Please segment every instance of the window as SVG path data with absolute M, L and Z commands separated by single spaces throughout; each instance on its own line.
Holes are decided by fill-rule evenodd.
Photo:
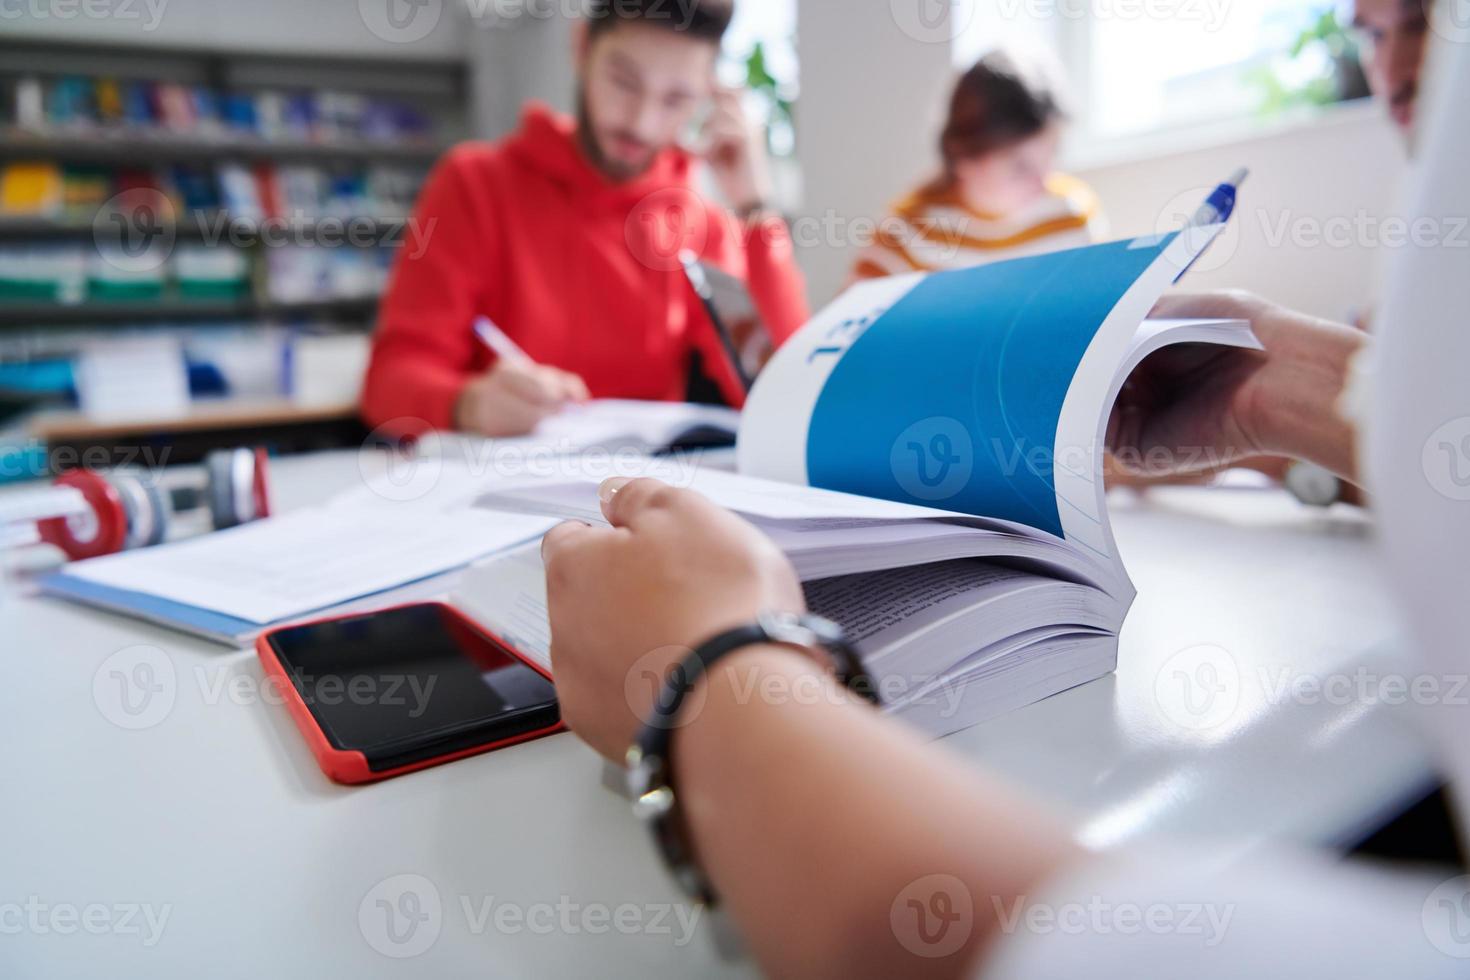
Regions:
M 796 23 L 796 0 L 747 0 L 736 5 L 736 15 L 725 39 L 724 50 L 728 59 L 743 63 L 758 43 L 763 46 L 772 75 L 784 81 L 795 84 L 797 59 L 795 47 Z
M 955 0 L 961 29 L 954 47 L 956 62 L 967 65 L 987 49 L 1002 45 L 1050 49 L 1064 69 L 1079 130 L 1092 140 L 1118 138 L 1248 116 L 1299 102 L 1333 101 L 1362 95 L 1350 40 L 1326 15 L 1335 8 L 1332 0 Z
M 1261 109 L 1267 92 L 1257 79 L 1291 48 L 1298 36 L 1316 19 L 1320 3 L 1305 3 L 1300 0 L 1234 0 L 1217 3 L 1179 1 L 1181 8 L 1195 10 L 1189 19 L 1147 20 L 1096 19 L 1091 27 L 1090 128 L 1100 136 L 1125 135 L 1250 114 Z
M 751 107 L 766 124 L 772 152 L 779 156 L 789 156 L 794 150 L 793 106 L 798 92 L 796 37 L 796 0 L 747 0 L 736 5 L 736 15 L 725 40 L 721 79 L 727 84 L 747 87 L 750 91 Z

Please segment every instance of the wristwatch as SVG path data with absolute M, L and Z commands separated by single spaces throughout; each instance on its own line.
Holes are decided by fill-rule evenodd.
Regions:
M 1344 483 L 1339 477 L 1324 468 L 1311 463 L 1298 461 L 1293 463 L 1287 468 L 1283 480 L 1286 489 L 1300 502 L 1313 507 L 1326 508 L 1340 501 L 1343 497 Z
M 717 898 L 706 875 L 693 859 L 692 846 L 678 811 L 672 779 L 671 744 L 681 705 L 698 682 L 720 659 L 748 646 L 773 644 L 826 653 L 831 660 L 837 679 L 859 696 L 876 705 L 881 701 L 859 655 L 837 624 L 811 614 L 764 613 L 753 623 L 721 633 L 705 642 L 669 671 L 653 706 L 625 758 L 627 794 L 632 798 L 635 816 L 648 826 L 657 850 L 684 893 L 705 904 L 714 905 Z

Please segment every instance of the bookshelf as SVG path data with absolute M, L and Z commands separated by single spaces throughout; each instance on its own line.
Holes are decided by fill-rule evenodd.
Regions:
M 0 362 L 14 366 L 32 356 L 53 362 L 98 337 L 152 330 L 206 335 L 217 326 L 236 335 L 248 327 L 365 334 L 371 327 L 391 256 L 407 235 L 406 218 L 423 177 L 444 149 L 465 137 L 469 124 L 467 66 L 462 59 L 295 53 L 9 36 L 0 38 Z M 36 412 L 27 432 L 74 448 L 152 433 L 187 440 L 190 455 L 261 432 L 289 442 L 296 426 L 312 448 L 358 432 L 351 403 L 300 408 L 284 389 L 277 400 L 197 400 L 193 418 L 158 427 L 149 418 L 107 427 L 89 426 L 57 392 L 36 396 Z M 137 194 L 140 187 L 172 202 L 165 253 L 155 270 L 111 269 L 97 258 L 108 244 L 100 227 L 122 194 Z M 201 288 L 185 287 L 183 258 L 225 279 Z M 109 275 L 131 287 L 139 276 L 153 276 L 137 298 L 119 298 Z
M 399 143 L 353 139 L 322 143 L 291 139 L 273 140 L 224 135 L 213 137 L 183 137 L 169 133 L 119 132 L 91 134 L 41 133 L 15 127 L 0 130 L 0 160 L 54 159 L 67 162 L 111 164 L 124 157 L 133 164 L 185 162 L 231 159 L 254 161 L 327 161 L 386 160 L 430 164 L 447 147 L 431 140 Z
M 130 301 L 88 301 L 77 304 L 8 301 L 0 303 L 0 316 L 10 325 L 10 329 L 64 324 L 76 327 L 96 326 L 99 331 L 112 324 L 132 325 L 167 321 L 198 322 L 223 320 L 262 319 L 290 322 L 323 320 L 336 324 L 367 324 L 376 310 L 377 300 L 373 297 L 342 297 L 294 301 L 273 301 L 244 296 L 239 298 L 213 299 L 180 298 Z

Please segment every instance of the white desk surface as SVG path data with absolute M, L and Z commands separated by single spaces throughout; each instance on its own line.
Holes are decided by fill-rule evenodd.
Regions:
M 600 762 L 571 735 L 558 736 L 362 788 L 337 787 L 322 776 L 283 707 L 260 699 L 261 671 L 253 652 L 236 652 L 137 622 L 52 601 L 10 596 L 0 606 L 3 815 L 0 819 L 0 972 L 9 977 L 377 976 L 414 977 L 749 975 L 752 969 L 717 961 L 704 923 L 688 943 L 670 906 L 678 897 L 624 803 L 599 785 Z M 1112 502 L 1117 533 L 1140 596 L 1124 630 L 1118 673 L 947 739 L 946 745 L 1018 781 L 1069 814 L 1084 842 L 1110 846 L 1160 835 L 1209 834 L 1231 839 L 1208 846 L 1224 858 L 1268 840 L 1346 843 L 1432 783 L 1430 755 L 1403 708 L 1340 697 L 1291 697 L 1297 677 L 1405 675 L 1413 669 L 1395 653 L 1393 622 L 1362 519 L 1351 512 L 1311 513 L 1274 492 L 1173 491 Z M 162 651 L 175 676 L 158 697 L 173 704 L 151 727 L 131 731 L 117 726 L 119 687 L 104 662 L 141 643 Z M 361 479 L 354 453 L 278 461 L 273 472 L 278 500 L 287 508 L 319 500 Z M 380 899 L 398 901 L 408 885 L 426 917 L 407 941 L 395 946 Z M 150 946 L 142 912 L 123 923 L 128 905 L 169 913 L 160 938 Z M 1184 683 L 1214 669 L 1215 702 Z

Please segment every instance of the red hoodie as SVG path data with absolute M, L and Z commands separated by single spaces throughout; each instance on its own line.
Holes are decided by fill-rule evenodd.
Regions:
M 744 398 L 707 316 L 682 274 L 677 255 L 686 248 L 746 281 L 774 343 L 782 342 L 808 318 L 803 285 L 785 223 L 773 217 L 747 227 L 691 190 L 695 161 L 681 149 L 665 150 L 646 174 L 624 184 L 608 180 L 582 156 L 571 121 L 534 104 L 526 111 L 521 129 L 500 144 L 465 143 L 449 152 L 434 169 L 422 193 L 382 305 L 362 401 L 362 414 L 371 427 L 392 422 L 395 429 L 452 428 L 454 404 L 464 383 L 487 370 L 494 360 L 472 332 L 474 317 L 487 315 L 534 359 L 581 375 L 594 396 L 679 401 L 685 394 L 691 351 L 700 351 L 708 373 L 732 405 Z

